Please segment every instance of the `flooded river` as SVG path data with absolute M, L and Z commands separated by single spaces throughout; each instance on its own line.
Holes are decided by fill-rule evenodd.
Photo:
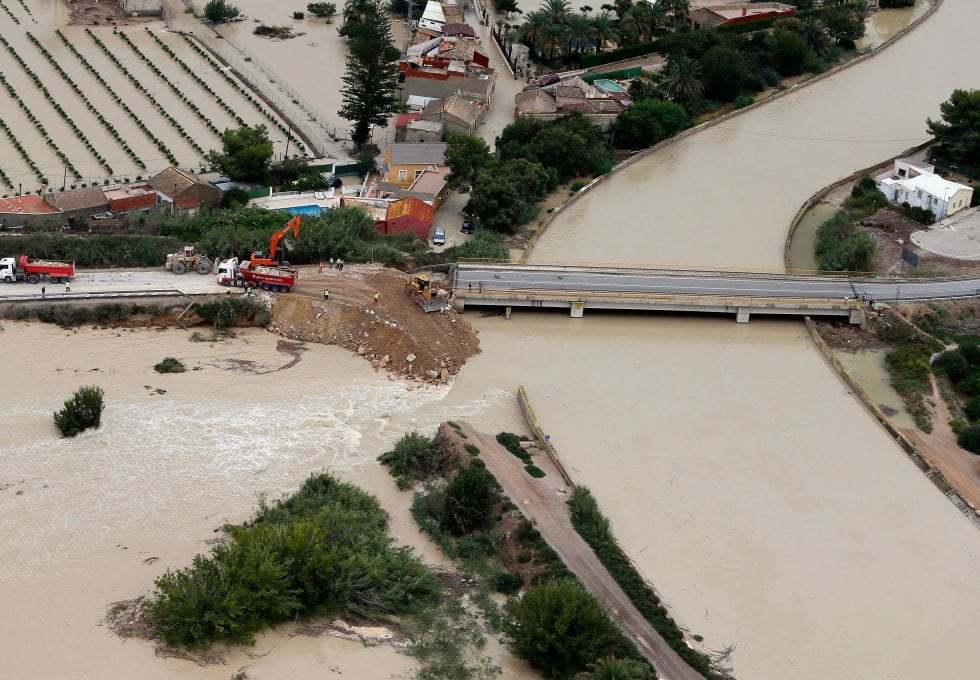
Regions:
M 650 155 L 605 182 L 559 215 L 532 252 L 532 260 L 585 260 L 776 268 L 783 266 L 783 248 L 788 226 L 797 209 L 814 191 L 859 169 L 879 162 L 927 139 L 925 118 L 938 116 L 939 105 L 955 88 L 980 86 L 980 44 L 975 31 L 980 22 L 980 4 L 969 0 L 946 0 L 936 13 L 915 30 L 877 56 L 759 108 L 747 112 Z
M 744 678 L 964 678 L 974 676 L 973 641 L 980 628 L 971 612 L 980 604 L 980 536 L 866 413 L 818 355 L 798 322 L 754 321 L 744 328 L 725 320 L 587 314 L 580 322 L 548 316 L 511 319 L 525 345 L 547 349 L 507 354 L 519 366 L 538 414 L 578 478 L 593 488 L 628 553 L 665 596 L 681 621 L 717 649 L 734 643 L 735 675 Z M 532 259 L 781 268 L 788 225 L 800 205 L 816 190 L 926 140 L 925 122 L 954 89 L 980 86 L 980 2 L 949 0 L 924 24 L 874 58 L 656 152 L 614 176 L 557 217 L 533 250 Z M 485 328 L 481 337 L 486 352 L 494 352 L 495 335 Z

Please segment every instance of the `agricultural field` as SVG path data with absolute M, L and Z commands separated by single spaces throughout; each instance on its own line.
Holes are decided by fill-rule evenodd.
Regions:
M 167 31 L 162 22 L 146 22 L 120 26 L 69 26 L 66 10 L 50 0 L 0 0 L 0 167 L 0 195 L 11 195 L 22 185 L 24 193 L 148 178 L 171 164 L 200 172 L 207 152 L 218 147 L 220 131 L 243 124 L 266 124 L 272 136 L 285 140 L 288 128 L 275 112 L 192 38 Z M 290 142 L 290 155 L 307 153 L 307 148 L 294 137 Z

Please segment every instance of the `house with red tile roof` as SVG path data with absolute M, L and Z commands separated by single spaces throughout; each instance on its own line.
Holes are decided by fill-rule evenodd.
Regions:
M 385 220 L 378 227 L 380 232 L 386 234 L 394 234 L 406 232 L 411 232 L 420 238 L 427 239 L 432 224 L 434 212 L 433 207 L 414 197 L 406 197 L 391 202 L 388 206 Z
M 31 226 L 58 225 L 63 224 L 63 219 L 59 210 L 48 202 L 44 197 L 32 194 L 0 199 L 0 227 L 15 229 Z

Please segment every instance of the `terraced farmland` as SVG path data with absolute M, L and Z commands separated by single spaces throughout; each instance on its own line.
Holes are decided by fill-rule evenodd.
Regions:
M 104 26 L 58 26 L 35 22 L 21 4 L 4 0 L 0 25 L 0 193 L 7 196 L 22 187 L 24 193 L 124 181 L 150 176 L 171 165 L 198 171 L 205 167 L 205 153 L 219 146 L 219 134 L 225 128 L 264 123 L 275 137 L 285 139 L 289 128 L 278 115 L 208 52 L 190 38 L 166 31 L 161 22 L 115 28 Z M 293 137 L 290 143 L 291 153 L 306 153 L 306 147 Z

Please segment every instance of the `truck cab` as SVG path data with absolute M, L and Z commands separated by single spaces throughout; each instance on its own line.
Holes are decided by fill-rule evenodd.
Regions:
M 218 284 L 233 286 L 237 285 L 236 281 L 239 276 L 239 261 L 237 257 L 233 257 L 221 261 L 218 267 L 217 272 L 216 280 Z
M 18 280 L 17 262 L 15 258 L 9 257 L 4 258 L 0 258 L 0 280 L 6 283 L 11 283 Z

